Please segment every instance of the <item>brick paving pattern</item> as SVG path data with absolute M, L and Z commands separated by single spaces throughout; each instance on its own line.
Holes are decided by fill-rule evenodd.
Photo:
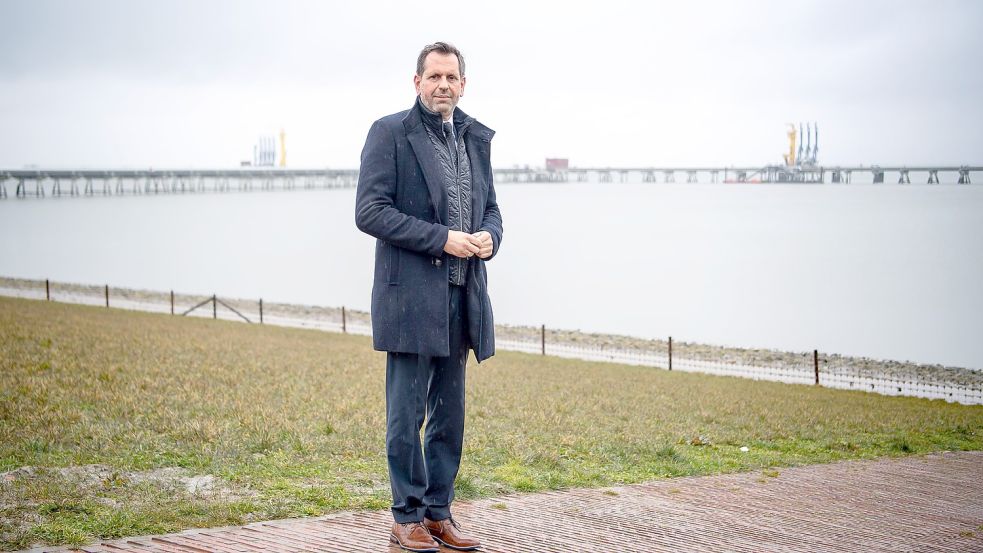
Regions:
M 726 551 L 731 552 L 873 552 L 922 551 L 983 552 L 983 452 L 948 452 L 933 455 L 871 461 L 857 461 L 705 477 L 677 478 L 636 485 L 509 496 L 470 502 L 455 502 L 455 518 L 482 540 L 484 553 L 615 551 L 632 552 Z M 155 552 L 397 552 L 401 550 L 388 542 L 391 519 L 388 510 L 254 523 L 248 525 L 101 542 L 81 549 L 91 553 Z M 59 548 L 31 551 L 67 551 Z

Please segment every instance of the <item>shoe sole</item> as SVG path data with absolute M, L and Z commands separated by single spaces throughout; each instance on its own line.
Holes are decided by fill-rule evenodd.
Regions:
M 417 553 L 439 553 L 439 548 L 432 548 L 416 549 L 408 547 L 404 545 L 399 542 L 398 538 L 391 534 L 390 537 L 390 541 L 405 550 L 410 551 Z
M 433 539 L 442 545 L 448 548 L 460 551 L 473 551 L 477 550 L 481 547 L 480 545 L 474 546 L 464 547 L 454 546 L 447 543 L 443 541 L 435 536 L 433 536 Z

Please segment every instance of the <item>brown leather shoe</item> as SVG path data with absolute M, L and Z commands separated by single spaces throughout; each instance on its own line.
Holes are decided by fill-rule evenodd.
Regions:
M 421 522 L 411 522 L 409 523 L 394 523 L 390 537 L 390 541 L 397 544 L 403 549 L 410 551 L 424 553 L 435 553 L 439 551 L 439 544 L 435 542 L 428 530 Z
M 480 541 L 464 534 L 459 524 L 452 518 L 434 521 L 424 517 L 424 524 L 436 541 L 445 546 L 452 549 L 464 551 L 471 551 L 480 548 Z

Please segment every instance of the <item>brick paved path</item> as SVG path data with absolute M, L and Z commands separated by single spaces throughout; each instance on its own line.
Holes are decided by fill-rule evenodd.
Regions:
M 713 551 L 745 552 L 812 551 L 983 551 L 983 452 L 957 452 L 897 459 L 846 462 L 749 473 L 672 479 L 645 484 L 601 489 L 580 489 L 455 503 L 455 517 L 483 540 L 486 553 Z M 387 542 L 391 518 L 387 510 L 248 524 L 244 526 L 190 531 L 177 534 L 102 542 L 82 549 L 88 552 L 296 552 L 399 552 Z

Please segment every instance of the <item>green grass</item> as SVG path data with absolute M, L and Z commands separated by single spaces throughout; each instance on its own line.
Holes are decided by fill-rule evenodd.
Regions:
M 322 514 L 339 510 L 388 508 L 390 497 L 384 447 L 384 354 L 373 351 L 366 337 L 0 297 L 0 472 L 11 471 L 0 482 L 0 548 L 15 549 L 37 544 L 82 544 L 94 539 L 175 531 L 191 527 L 238 524 L 254 520 Z M 767 478 L 792 465 L 950 450 L 983 450 L 983 407 L 845 391 L 502 352 L 484 364 L 469 363 L 465 454 L 457 484 L 458 499 L 579 486 L 601 487 L 667 477 L 758 470 Z M 189 492 L 184 477 L 214 475 L 212 489 Z

